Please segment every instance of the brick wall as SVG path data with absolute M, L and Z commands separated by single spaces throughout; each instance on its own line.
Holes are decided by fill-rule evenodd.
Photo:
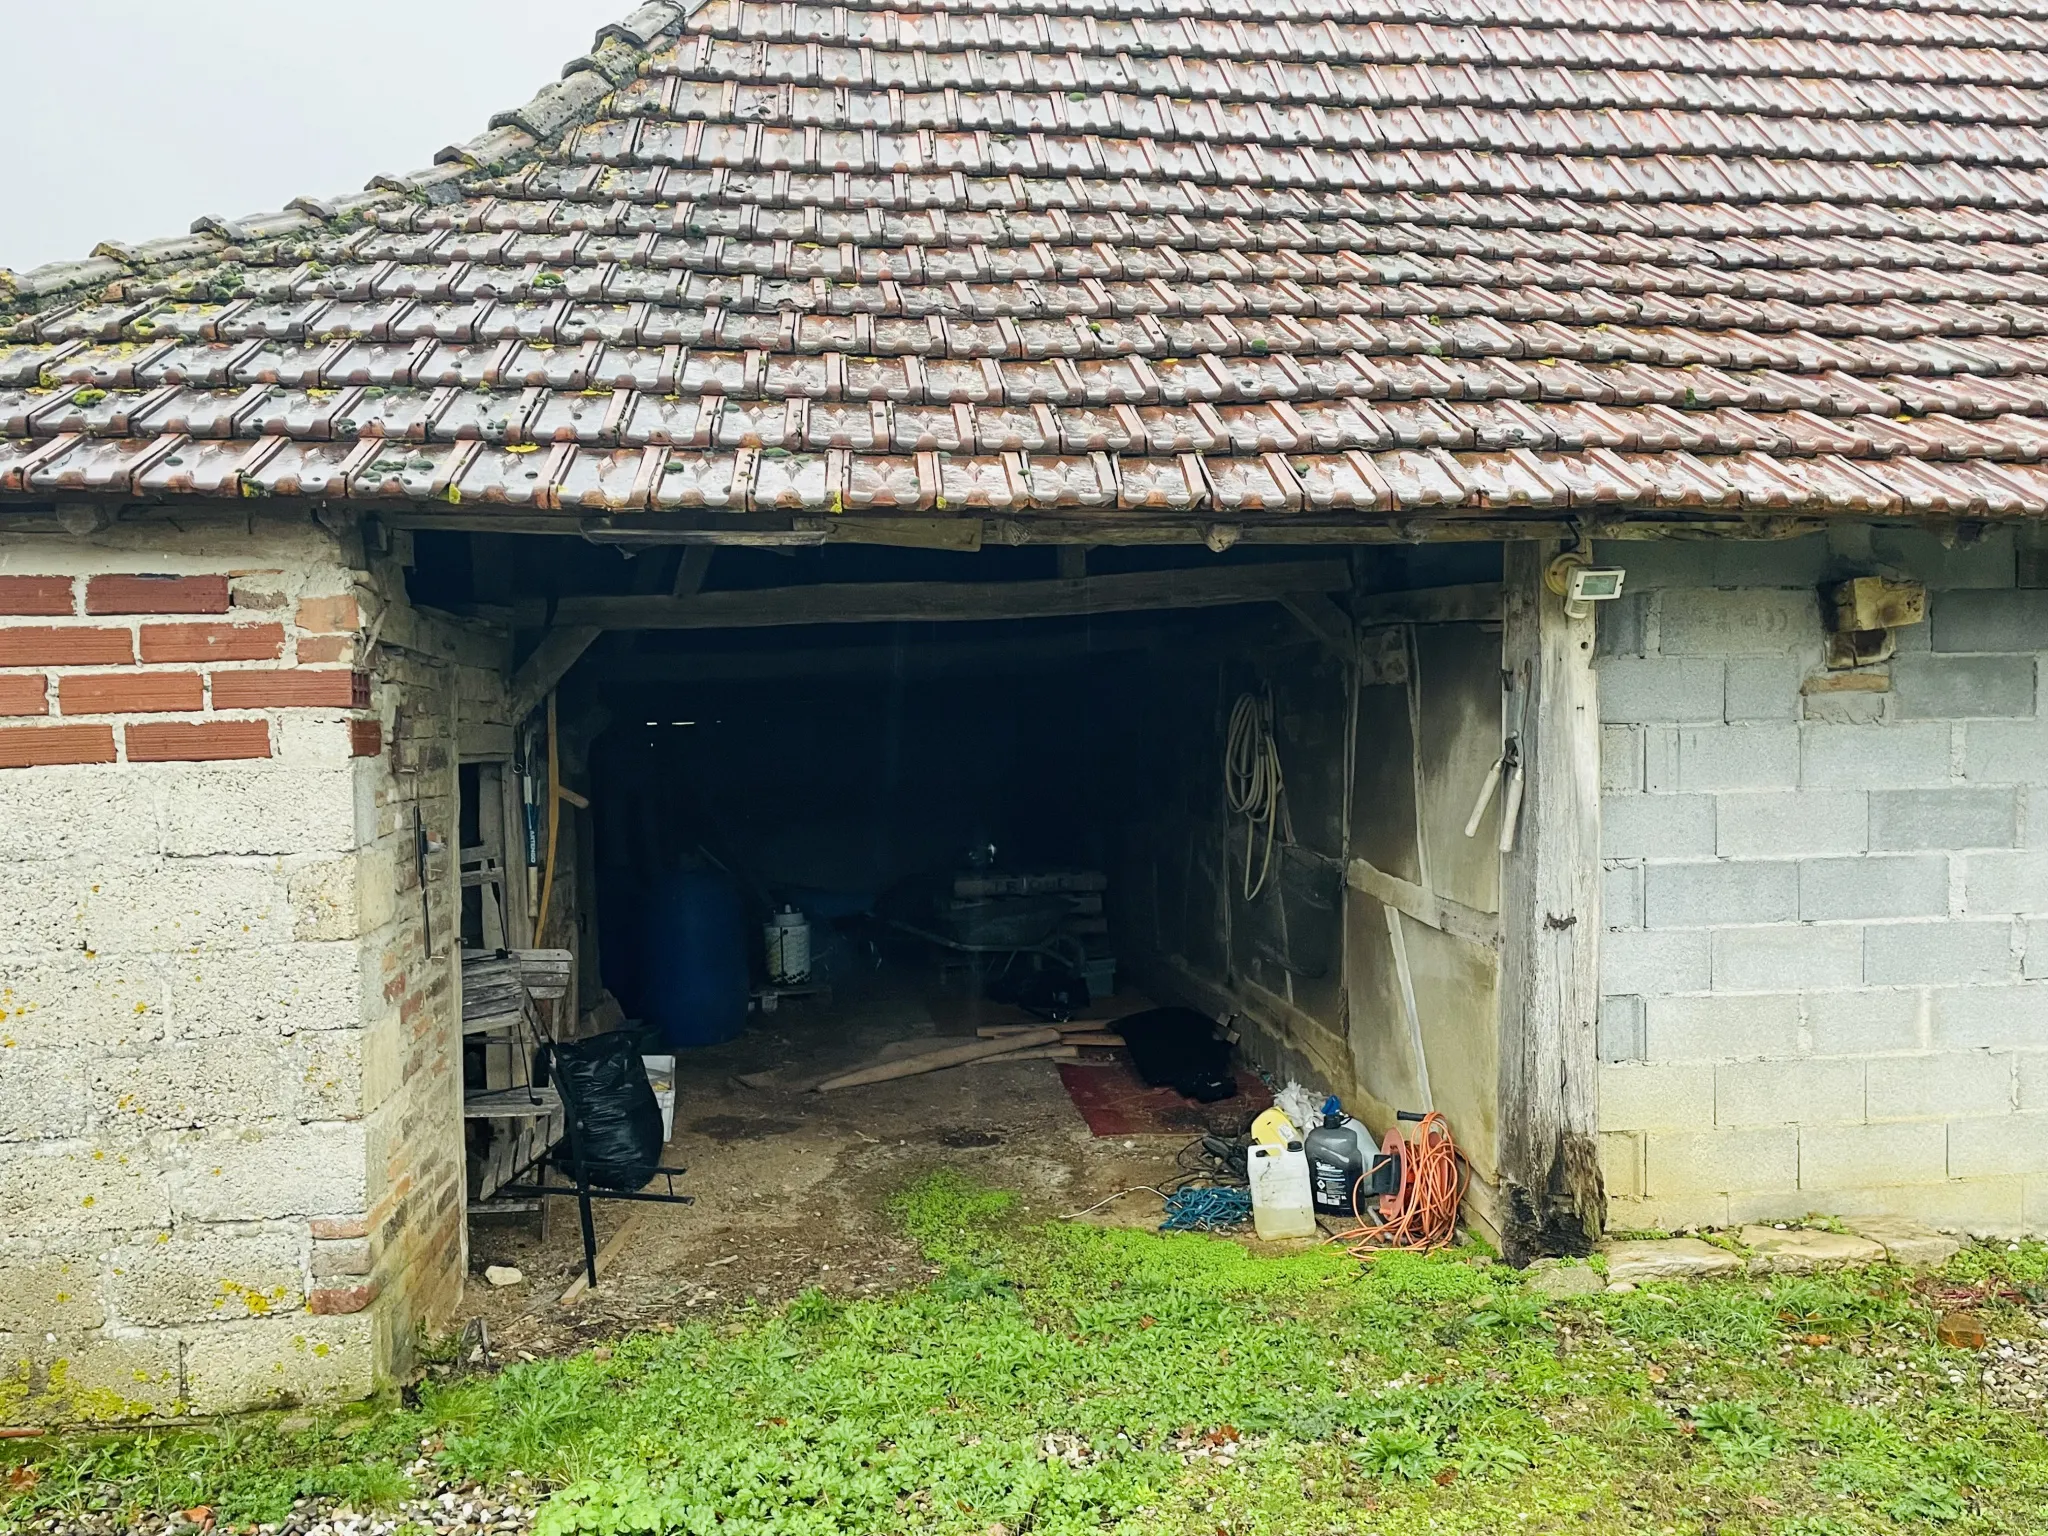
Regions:
M 488 644 L 410 613 L 396 568 L 372 568 L 355 539 L 240 520 L 220 527 L 118 528 L 96 539 L 0 538 L 0 1107 L 0 1421 L 122 1418 L 361 1394 L 404 1354 L 416 1322 L 441 1318 L 459 1292 L 462 1264 L 459 1063 L 449 957 L 458 898 L 447 858 L 430 882 L 437 954 L 426 956 L 412 844 L 415 803 L 438 841 L 452 841 L 455 764 L 431 743 L 453 691 L 448 647 L 496 659 Z M 363 655 L 370 628 L 390 638 Z
M 1627 598 L 1601 614 L 1605 891 L 1600 1104 L 1614 1228 L 1659 1227 L 1829 1213 L 1899 1212 L 1982 1233 L 2048 1229 L 2048 897 L 2048 720 L 2039 713 L 2039 665 L 2048 645 L 2048 588 L 2033 586 L 2043 561 L 2006 531 L 1951 549 L 1920 531 L 1854 528 L 1786 544 L 1614 543 L 1601 556 L 1628 569 Z M 1844 673 L 1824 669 L 1817 589 L 1822 581 L 1876 572 L 1927 583 L 1930 622 L 1900 630 L 1891 663 Z

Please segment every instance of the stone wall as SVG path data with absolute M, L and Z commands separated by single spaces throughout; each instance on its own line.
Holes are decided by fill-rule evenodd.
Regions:
M 449 858 L 432 881 L 436 959 L 423 954 L 412 806 L 444 843 L 453 829 L 452 701 L 458 676 L 502 663 L 495 641 L 424 621 L 404 606 L 399 570 L 314 524 L 240 520 L 121 526 L 91 538 L 0 536 L 0 1138 L 0 1422 L 129 1418 L 362 1394 L 403 1359 L 415 1324 L 445 1315 L 462 1282 L 461 1126 L 450 952 L 457 904 Z
M 1771 544 L 1624 542 L 1602 547 L 1602 560 L 1628 568 L 1627 597 L 1602 613 L 1599 682 L 1605 753 L 1601 1119 L 1614 1229 L 1836 1213 L 1896 1212 L 1987 1234 L 2048 1229 L 2048 906 L 2048 722 L 2039 711 L 2039 665 L 2048 645 L 2048 597 L 2038 553 L 2004 530 L 1954 548 L 1916 530 L 1847 528 L 1830 537 Z M 1920 579 L 1929 587 L 1929 623 L 1901 629 L 1891 663 L 1833 674 L 1823 667 L 1818 584 L 1861 573 Z

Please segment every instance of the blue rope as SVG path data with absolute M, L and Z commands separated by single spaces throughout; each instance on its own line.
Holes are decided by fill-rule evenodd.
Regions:
M 1160 1231 L 1214 1231 L 1243 1225 L 1251 1219 L 1252 1207 L 1249 1189 L 1233 1187 L 1186 1187 L 1174 1191 L 1167 1199 Z

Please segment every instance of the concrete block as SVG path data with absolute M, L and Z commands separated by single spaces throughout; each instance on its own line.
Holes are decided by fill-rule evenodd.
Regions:
M 171 1193 L 180 1219 L 207 1222 L 268 1220 L 366 1209 L 369 1161 L 362 1122 L 302 1125 L 273 1122 L 236 1131 L 193 1134 L 180 1142 Z
M 1600 947 L 1600 980 L 1603 995 L 1655 995 L 1706 990 L 1711 981 L 1710 936 L 1705 930 L 1657 932 L 1646 930 L 1632 930 L 1603 935 Z
M 1800 725 L 1800 786 L 1811 788 L 1890 790 L 1902 785 L 1940 785 L 1950 782 L 1951 729 L 1947 724 L 1925 723 L 1873 726 L 1820 723 Z
M 1870 794 L 1870 846 L 1872 850 L 1944 850 L 2011 848 L 2018 841 L 2018 795 L 2012 788 L 1882 789 Z
M 180 857 L 223 855 L 288 855 L 351 851 L 356 845 L 354 774 L 345 759 L 339 766 L 306 769 L 270 762 L 230 766 L 167 764 L 153 771 L 159 776 L 165 852 Z
M 1799 999 L 1792 993 L 1694 997 L 1650 997 L 1645 999 L 1646 1057 L 1653 1062 L 1734 1060 L 1793 1056 L 1799 1048 Z
M 26 1049 L 0 1045 L 0 1143 L 47 1140 L 77 1135 L 85 1130 L 87 1121 L 85 1056 L 73 1051 Z
M 2022 1111 L 2048 1111 L 2048 1048 L 2017 1053 L 2014 1058 L 2016 1070 L 2016 1107 Z
M 2016 1113 L 1980 1119 L 1956 1119 L 1947 1124 L 1949 1174 L 1956 1178 L 2048 1174 L 2048 1113 Z
M 1639 1284 L 1655 1280 L 1714 1278 L 1739 1273 L 1743 1262 L 1729 1251 L 1695 1238 L 1677 1238 L 1612 1242 L 1603 1244 L 1601 1250 L 1607 1266 L 1609 1282 Z
M 396 914 L 397 881 L 392 852 L 386 847 L 377 847 L 342 858 L 317 862 L 295 869 L 287 885 L 293 912 L 293 938 L 304 941 L 352 939 L 373 932 L 389 923 Z
M 1807 993 L 1803 999 L 1805 1035 L 1812 1051 L 1819 1056 L 1878 1054 L 1922 1049 L 1925 1018 L 1925 994 L 1917 989 L 1861 989 Z
M 162 851 L 155 788 L 144 773 L 114 771 L 99 766 L 43 767 L 32 773 L 10 773 L 6 792 L 7 814 L 0 817 L 0 865 L 92 858 L 114 862 L 151 860 Z
M 112 1424 L 170 1415 L 180 1406 L 180 1354 L 178 1338 L 168 1334 L 110 1335 L 101 1330 L 76 1332 L 0 1335 L 0 1401 L 8 1401 L 9 1421 L 58 1425 Z M 19 1391 L 18 1407 L 11 1399 Z
M 1650 596 L 1647 592 L 1628 590 L 1619 599 L 1602 605 L 1596 612 L 1595 656 L 1597 665 L 1610 658 L 1642 656 L 1645 651 Z
M 1756 587 L 1743 589 L 1669 591 L 1662 595 L 1658 613 L 1661 654 L 1671 657 L 1693 656 L 1820 655 L 1823 631 L 1817 591 L 1803 588 Z
M 1945 720 L 1976 718 L 2031 718 L 2036 714 L 2037 666 L 2035 655 L 1932 655 L 1896 657 L 1892 665 L 1894 711 L 1900 719 Z
M 1604 1063 L 1622 1063 L 1642 1060 L 1644 1053 L 1643 1017 L 1643 999 L 1635 996 L 1601 998 L 1597 1023 L 1597 1058 Z
M 187 1335 L 185 1367 L 189 1400 L 197 1412 L 209 1414 L 360 1399 L 372 1392 L 379 1369 L 375 1311 L 344 1317 L 318 1318 L 301 1316 L 258 1319 L 198 1329 Z
M 1830 569 L 1834 557 L 1826 535 L 1818 534 L 1790 540 L 1717 540 L 1713 542 L 1714 586 L 1815 589 Z
M 1609 858 L 1686 858 L 1710 856 L 1716 852 L 1716 798 L 1704 795 L 1654 794 L 1624 794 L 1605 799 L 1601 805 L 1602 853 Z
M 1601 720 L 1608 723 L 1722 721 L 1724 705 L 1724 668 L 1719 660 L 1662 657 L 1641 659 L 1615 657 L 1596 664 L 1596 679 Z
M 57 1252 L 0 1252 L 0 1321 L 11 1329 L 30 1334 L 96 1329 L 105 1322 L 106 1310 L 101 1293 L 100 1259 L 90 1250 L 67 1247 Z M 4 1360 L 0 1360 L 0 1404 L 4 1402 Z
M 1895 1056 L 1868 1062 L 1868 1116 L 1870 1120 L 1927 1119 L 2004 1114 L 2014 1110 L 2016 1088 L 2013 1056 L 1974 1050 L 1925 1056 Z
M 170 1215 L 168 1180 L 156 1160 L 142 1146 L 75 1141 L 0 1146 L 0 1239 L 74 1237 L 94 1232 L 167 1226 Z
M 1836 1215 L 1848 1223 L 1869 1216 L 1899 1217 L 1955 1233 L 2018 1235 L 2022 1229 L 2025 1177 L 2017 1174 L 1894 1185 L 1874 1184 L 1802 1191 L 1809 1210 Z
M 1643 926 L 1644 869 L 1639 863 L 1612 863 L 1604 866 L 1602 873 L 1601 909 L 1602 923 L 1608 929 L 1638 928 Z
M 1859 1123 L 1864 1119 L 1865 1062 L 1854 1060 L 1796 1059 L 1724 1063 L 1715 1067 L 1714 1122 L 1718 1127 L 1840 1122 Z
M 363 952 L 351 941 L 281 945 L 265 949 L 179 958 L 170 975 L 172 1025 L 179 1038 L 290 1036 L 301 1032 L 359 1028 L 377 988 L 365 986 Z
M 1994 983 L 2017 978 L 2013 924 L 2002 921 L 1949 920 L 1926 922 L 1899 922 L 1869 929 L 1863 980 L 1876 985 Z
M 1865 979 L 1863 932 L 1860 926 L 1799 924 L 1779 927 L 1729 928 L 1713 935 L 1713 987 L 1716 992 L 1775 992 L 1862 984 Z
M 1907 1268 L 1938 1268 L 1960 1251 L 1961 1244 L 1957 1239 L 1910 1218 L 1891 1216 L 1864 1216 L 1847 1219 L 1845 1223 L 1855 1234 L 1881 1245 L 1888 1262 Z
M 1868 828 L 1868 803 L 1865 793 L 1853 791 L 1791 790 L 1756 793 L 1731 793 L 1714 796 L 1716 839 L 1715 851 L 1725 857 L 1780 857 L 1799 854 L 1851 854 L 1866 851 Z
M 1621 1132 L 1617 1133 L 1601 1132 L 1598 1143 L 1599 1155 L 1604 1187 L 1610 1201 L 1637 1199 L 1642 1195 L 1642 1138 L 1635 1133 Z
M 1963 726 L 1963 774 L 1966 779 L 1979 784 L 2048 782 L 2048 722 L 2038 719 L 2030 721 L 1972 721 Z
M 2038 589 L 1954 591 L 1942 594 L 1930 603 L 1929 621 L 1932 649 L 1936 652 L 2027 652 L 2042 649 L 2042 637 L 2048 634 L 2048 590 Z
M 1606 1229 L 1608 1233 L 1667 1232 L 1689 1228 L 1720 1228 L 1728 1224 L 1731 1199 L 1725 1192 L 1690 1192 L 1692 1193 L 1610 1199 Z
M 1641 727 L 1643 755 L 1641 788 L 1650 793 L 1671 793 L 1680 789 L 1679 727 L 1667 725 L 1647 725 Z
M 1871 527 L 1871 558 L 1905 575 L 1922 581 L 1932 590 L 2012 587 L 2015 582 L 2015 537 L 2009 529 L 1994 529 L 1974 543 L 1948 545 L 1919 527 Z
M 284 1071 L 279 1098 L 291 1102 L 291 1112 L 302 1121 L 334 1121 L 358 1118 L 370 1108 L 365 1091 L 365 1046 L 370 1037 L 368 1031 L 312 1031 L 295 1036 L 282 1052 Z M 394 1061 L 390 1077 L 395 1080 L 399 1069 Z M 396 1030 L 380 1032 L 395 1038 Z
M 1731 723 L 1745 721 L 1794 721 L 1801 715 L 1801 685 L 1809 670 L 1809 662 L 1803 656 L 1735 657 L 1727 660 L 1723 718 Z
M 2048 984 L 2024 983 L 2013 985 L 1941 987 L 1930 993 L 1930 1042 L 1937 1050 L 2010 1049 L 2032 1050 L 2048 1048 Z
M 1650 864 L 1644 871 L 1643 913 L 1645 925 L 1652 928 L 1704 927 L 1723 924 L 1785 922 L 1799 917 L 1799 865 L 1790 861 L 1753 860 Z
M 1829 1269 L 1883 1263 L 1887 1252 L 1881 1244 L 1866 1237 L 1815 1230 L 1751 1225 L 1740 1228 L 1739 1241 L 1752 1252 L 1748 1267 L 1751 1274 L 1807 1274 Z
M 2024 946 L 2023 975 L 2027 980 L 2048 980 L 2048 921 L 2037 920 L 2022 924 L 2022 941 Z
M 224 1127 L 293 1113 L 295 1095 L 275 1047 L 238 1038 L 169 1044 L 139 1055 L 101 1058 L 92 1067 L 92 1103 L 98 1121 L 120 1135 L 139 1137 L 150 1132 L 201 1127 Z
M 1876 1125 L 1809 1125 L 1799 1128 L 1799 1187 L 1803 1190 L 1935 1182 L 1948 1176 L 1946 1127 L 1940 1121 L 1903 1121 Z
M 1882 724 L 1888 717 L 1888 692 L 1830 688 L 1809 688 L 1802 691 L 1799 714 L 1801 719 L 1811 723 L 1870 727 Z
M 277 1233 L 245 1234 L 200 1230 L 194 1232 L 164 1233 L 114 1249 L 108 1260 L 108 1296 L 120 1321 L 134 1326 L 161 1326 L 297 1312 L 306 1304 L 303 1244 L 299 1237 Z
M 1602 1067 L 1598 1082 L 1599 1122 L 1602 1131 L 1697 1128 L 1713 1123 L 1714 1107 L 1715 1069 L 1707 1063 L 1690 1064 L 1622 1065 Z
M 1678 789 L 1696 791 L 1792 788 L 1799 783 L 1799 726 L 1786 723 L 1678 727 Z
M 1808 921 L 1908 917 L 1946 916 L 1949 905 L 1949 867 L 1947 858 L 1938 854 L 1911 856 L 1873 856 L 1800 860 L 1798 917 Z
M 1626 585 L 1628 590 L 1641 591 L 1672 587 L 1709 587 L 1715 585 L 1714 546 L 1722 541 L 1658 539 L 1603 541 L 1596 544 L 1596 558 L 1600 564 L 1619 566 L 1627 570 Z
M 1629 725 L 1616 726 L 1602 725 L 1601 730 L 1601 772 L 1603 792 L 1610 794 L 1629 794 L 1639 792 L 1644 788 L 1643 754 L 1643 732 L 1640 727 Z
M 1792 1127 L 1769 1127 L 1738 1130 L 1646 1133 L 1646 1193 L 1655 1199 L 1697 1193 L 1718 1193 L 1791 1187 L 1797 1180 L 1800 1132 Z
M 1965 908 L 1971 915 L 2048 912 L 2048 848 L 2021 852 L 1989 852 L 1968 854 L 1963 861 Z
M 89 957 L 75 951 L 70 956 L 0 961 L 0 1049 L 49 1047 L 115 1049 L 143 1046 L 164 1037 L 167 989 L 161 961 L 154 957 Z
M 246 949 L 289 940 L 289 911 L 282 880 L 270 861 L 177 860 L 155 866 L 74 870 L 60 891 L 74 915 L 52 948 L 69 948 L 81 943 L 91 952 L 108 955 Z

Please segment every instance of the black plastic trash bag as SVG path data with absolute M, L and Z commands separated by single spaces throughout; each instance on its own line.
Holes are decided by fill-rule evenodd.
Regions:
M 553 1046 L 553 1078 L 572 1123 L 573 1152 L 580 1154 L 584 1173 L 594 1186 L 627 1192 L 640 1190 L 657 1170 L 663 1149 L 662 1116 L 642 1060 L 639 1042 L 631 1033 L 615 1032 Z
M 1185 1097 L 1205 1104 L 1233 1098 L 1238 1091 L 1230 1063 L 1231 1044 L 1217 1037 L 1215 1023 L 1205 1015 L 1182 1007 L 1162 1007 L 1120 1018 L 1113 1026 L 1123 1038 L 1139 1077 L 1150 1086 L 1169 1086 Z

